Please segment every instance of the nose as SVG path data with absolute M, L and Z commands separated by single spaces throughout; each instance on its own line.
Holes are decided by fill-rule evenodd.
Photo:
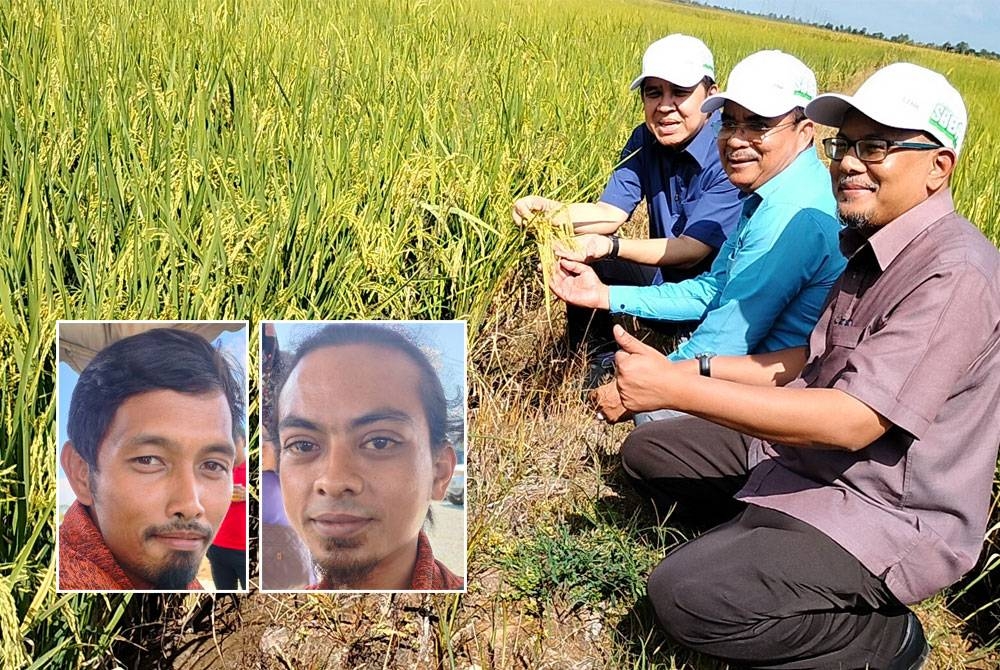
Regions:
M 672 111 L 676 106 L 672 97 L 670 96 L 664 96 L 657 107 L 658 111 L 665 113 Z
M 736 148 L 746 147 L 752 145 L 746 134 L 747 132 L 742 126 L 735 128 L 735 131 L 723 138 L 720 137 L 719 142 L 721 147 L 738 147 Z
M 167 512 L 169 516 L 187 520 L 201 518 L 205 512 L 201 499 L 202 492 L 201 483 L 194 471 L 186 468 L 181 468 L 175 473 L 170 482 L 171 487 Z
M 363 466 L 362 457 L 358 451 L 348 444 L 335 441 L 330 446 L 325 460 L 322 464 L 322 470 L 314 483 L 315 492 L 319 495 L 335 497 L 358 495 L 364 490 Z
M 852 174 L 858 174 L 866 171 L 865 163 L 860 160 L 856 154 L 853 146 L 851 146 L 839 161 L 839 168 L 841 172 Z M 830 164 L 834 165 L 838 162 L 835 161 Z

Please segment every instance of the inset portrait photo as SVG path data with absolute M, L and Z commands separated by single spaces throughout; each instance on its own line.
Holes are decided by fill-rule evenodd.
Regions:
M 246 377 L 249 325 L 244 321 L 194 322 L 59 321 L 57 328 L 58 520 L 57 561 L 58 591 L 247 591 L 247 548 Z
M 467 560 L 465 483 L 466 327 L 462 321 L 338 322 L 266 322 L 262 325 L 261 478 L 261 590 L 464 591 Z

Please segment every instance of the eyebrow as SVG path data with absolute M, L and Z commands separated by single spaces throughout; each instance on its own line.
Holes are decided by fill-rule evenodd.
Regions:
M 124 448 L 130 450 L 145 446 L 154 446 L 173 451 L 179 451 L 184 450 L 182 446 L 174 440 L 158 434 L 151 434 L 141 433 L 128 440 Z M 211 443 L 198 449 L 198 454 L 209 454 L 216 453 L 235 458 L 236 454 L 236 450 L 235 446 L 229 443 Z
M 382 421 L 391 421 L 414 424 L 416 420 L 407 413 L 393 408 L 381 408 L 352 419 L 348 425 L 352 430 Z M 278 422 L 279 433 L 282 429 L 291 428 L 298 428 L 311 431 L 322 432 L 322 428 L 320 424 L 307 418 L 296 415 L 289 415 Z

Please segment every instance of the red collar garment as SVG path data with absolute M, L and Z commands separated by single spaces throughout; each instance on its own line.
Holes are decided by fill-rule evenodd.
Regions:
M 59 530 L 59 590 L 85 590 L 89 591 L 104 590 L 155 590 L 155 586 L 146 582 L 137 582 L 128 577 L 109 550 L 100 531 L 94 523 L 85 507 L 75 500 L 65 515 Z M 196 579 L 186 586 L 189 591 L 203 589 Z

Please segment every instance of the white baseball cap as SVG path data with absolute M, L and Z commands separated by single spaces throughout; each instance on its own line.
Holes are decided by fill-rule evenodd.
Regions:
M 778 117 L 797 107 L 805 107 L 816 95 L 817 89 L 815 75 L 802 61 L 786 53 L 774 49 L 754 53 L 739 62 L 729 75 L 726 90 L 707 98 L 701 106 L 703 112 L 710 113 L 722 107 L 727 100 L 740 105 L 761 117 Z
M 958 154 L 963 142 L 967 126 L 967 111 L 960 94 L 941 74 L 911 63 L 895 63 L 882 68 L 869 77 L 853 96 L 830 93 L 819 96 L 807 106 L 806 113 L 809 118 L 824 125 L 840 127 L 848 110 L 855 109 L 880 124 L 894 128 L 924 131 Z
M 630 90 L 636 89 L 646 77 L 656 77 L 682 87 L 696 86 L 705 76 L 715 79 L 714 59 L 711 52 L 705 44 L 697 38 L 681 34 L 672 34 L 651 44 L 644 53 L 641 74 L 631 83 Z

